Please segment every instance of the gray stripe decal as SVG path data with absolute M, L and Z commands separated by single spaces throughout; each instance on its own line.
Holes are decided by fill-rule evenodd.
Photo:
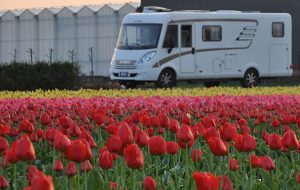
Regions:
M 153 65 L 153 68 L 157 68 L 164 64 L 166 64 L 168 62 L 181 56 L 192 54 L 192 51 L 184 51 L 186 52 L 178 53 L 177 53 L 162 59 L 157 62 Z M 242 49 L 247 49 L 251 46 L 252 42 L 251 40 L 251 44 L 250 42 L 249 46 L 245 47 L 238 47 L 222 48 L 205 49 L 200 49 L 196 50 L 196 53 L 202 52 L 213 51 L 229 50 Z

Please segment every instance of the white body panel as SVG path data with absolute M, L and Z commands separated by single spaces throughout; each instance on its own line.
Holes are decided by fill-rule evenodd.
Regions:
M 170 68 L 175 71 L 177 80 L 202 79 L 236 79 L 243 78 L 246 71 L 251 68 L 256 69 L 260 78 L 291 76 L 293 71 L 291 67 L 292 47 L 292 35 L 291 16 L 286 13 L 246 13 L 235 11 L 226 11 L 222 12 L 175 12 L 153 13 L 138 13 L 130 14 L 124 18 L 123 24 L 162 24 L 162 27 L 157 48 L 153 49 L 135 50 L 121 50 L 116 47 L 110 69 L 110 75 L 111 79 L 120 81 L 124 80 L 129 81 L 157 81 L 159 75 L 163 69 Z M 178 47 L 173 48 L 169 54 L 167 48 L 163 48 L 163 44 L 167 28 L 169 24 L 178 25 Z M 222 37 L 221 41 L 203 41 L 202 36 L 203 26 L 221 26 L 222 30 Z M 192 25 L 192 44 L 190 48 L 181 47 L 181 25 Z M 284 37 L 272 37 L 272 23 L 279 22 L 284 23 Z M 148 63 L 138 64 L 139 60 L 148 52 L 155 51 L 155 55 Z M 120 77 L 122 71 L 122 74 L 127 73 L 126 77 Z M 193 48 L 196 53 L 191 53 Z M 125 64 L 130 62 L 130 66 Z

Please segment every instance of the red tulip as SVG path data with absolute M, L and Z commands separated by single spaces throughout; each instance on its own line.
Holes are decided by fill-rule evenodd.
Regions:
M 231 125 L 224 125 L 226 126 L 221 126 L 220 131 L 220 135 L 222 139 L 223 140 L 228 142 L 233 140 L 236 136 L 237 135 L 237 131 L 235 127 Z
M 212 137 L 208 139 L 207 138 L 207 142 L 212 153 L 216 156 L 224 156 L 228 154 L 228 144 L 220 139 L 221 138 L 216 137 Z
M 296 181 L 299 185 L 300 183 L 300 172 L 298 172 L 296 176 Z
M 166 142 L 167 149 L 167 153 L 171 155 L 177 154 L 179 150 L 179 147 L 177 143 L 173 141 L 170 141 Z
M 18 141 L 17 139 L 16 151 L 15 149 L 16 157 L 19 159 L 17 160 L 24 161 L 35 160 L 35 151 L 31 141 L 27 135 L 25 133 Z
M 73 123 L 72 119 L 67 116 L 61 116 L 59 119 L 59 124 L 62 128 L 66 129 L 70 128 Z
M 50 116 L 46 113 L 43 113 L 40 118 L 40 121 L 41 125 L 42 125 L 46 126 L 50 124 L 51 120 Z
M 169 124 L 168 130 L 171 132 L 176 133 L 180 128 L 178 121 L 175 119 L 171 119 L 170 117 L 169 122 L 170 120 L 170 126 Z
M 6 125 L 4 125 L 0 124 L 0 136 L 4 137 L 4 136 L 9 134 L 10 132 L 10 126 Z
M 44 135 L 44 131 L 42 129 L 38 128 L 36 131 L 37 136 L 40 138 L 42 138 Z
M 222 190 L 234 190 L 232 183 L 229 177 L 227 176 L 225 176 L 223 177 Z
M 250 156 L 249 161 L 252 168 L 258 168 L 262 166 L 262 163 L 259 157 L 254 154 L 256 153 L 254 153 Z
M 0 176 L 0 189 L 6 189 L 8 187 L 8 183 L 6 179 L 4 178 L 6 177 Z
M 268 171 L 275 169 L 275 165 L 271 158 L 268 156 L 262 156 L 260 159 L 262 164 L 262 168 Z
M 156 190 L 156 183 L 154 179 L 150 176 L 147 176 L 144 180 L 143 184 L 144 188 L 144 190 Z
M 189 126 L 185 124 L 183 124 L 179 130 L 177 132 L 177 136 L 178 140 L 182 142 L 187 143 L 194 139 L 193 133 L 192 132 L 190 126 Z
M 110 190 L 119 190 L 118 187 L 118 183 L 114 182 L 110 182 Z M 120 190 L 122 190 L 121 187 Z
M 8 144 L 7 140 L 2 137 L 0 137 L 0 154 L 1 154 L 5 153 L 8 149 L 9 148 L 9 144 Z
M 280 150 L 282 147 L 281 138 L 282 140 L 281 136 L 275 133 L 270 135 L 269 134 L 268 140 L 268 144 L 270 148 L 271 149 L 276 150 Z
M 276 119 L 273 119 L 272 124 L 271 122 L 272 127 L 277 128 L 280 126 L 280 121 L 279 123 L 278 119 L 274 118 Z
M 105 112 L 103 111 L 98 111 L 98 112 L 93 114 L 93 119 L 94 121 L 98 126 L 103 124 L 105 122 L 106 116 Z
M 229 167 L 231 171 L 237 171 L 239 169 L 238 160 L 233 158 L 230 158 L 229 163 Z
M 29 134 L 33 132 L 34 130 L 33 124 L 29 121 L 30 120 L 25 119 L 23 120 L 22 120 L 19 124 L 18 128 L 22 131 L 26 133 L 30 133 Z
M 61 132 L 60 131 L 56 131 L 54 138 L 54 145 L 55 149 L 59 151 L 64 152 L 66 149 L 71 143 L 70 139 L 65 135 Z
M 77 172 L 76 166 L 74 162 L 70 162 L 67 167 L 66 171 L 66 175 L 70 177 L 74 176 Z
M 132 145 L 127 145 L 124 149 L 124 154 L 127 165 L 130 168 L 136 169 L 137 168 L 142 168 L 144 165 L 144 158 L 143 153 L 140 149 L 137 144 L 130 144 Z
M 28 173 L 27 178 L 30 185 L 31 180 L 36 173 L 39 172 L 39 171 L 35 165 L 30 165 L 27 170 L 27 175 Z
M 249 135 L 250 133 L 250 128 L 248 126 L 244 125 L 240 127 L 242 128 L 241 129 L 242 133 L 241 131 L 242 135 Z
M 199 149 L 193 149 L 192 154 L 192 160 L 195 162 L 200 162 L 202 159 L 202 151 Z
M 51 176 L 47 176 L 42 172 L 38 171 L 32 178 L 30 181 L 31 187 L 32 190 L 54 190 L 54 185 L 52 179 L 52 177 Z
M 195 179 L 196 185 L 198 190 L 218 190 L 219 188 L 219 182 L 218 178 L 214 175 L 210 173 L 204 172 L 194 172 L 193 175 L 194 181 Z
M 71 143 L 66 149 L 65 154 L 66 158 L 72 161 L 79 162 L 81 162 L 87 160 L 91 160 L 92 158 L 92 153 L 90 147 L 90 146 L 86 140 L 84 139 L 78 139 L 71 142 Z
M 108 140 L 106 144 L 108 150 L 113 153 L 121 153 L 123 149 L 123 145 L 121 140 L 119 136 L 113 135 L 111 135 Z
M 212 137 L 216 137 L 219 138 L 219 136 L 220 136 L 218 131 L 217 128 L 213 127 L 209 127 L 211 128 L 206 129 L 204 136 L 204 137 L 206 140 Z
M 119 129 L 118 131 L 118 135 L 120 138 L 124 147 L 125 146 L 128 144 L 132 144 L 133 138 L 133 134 L 131 129 L 126 123 L 122 123 L 122 124 Z
M 188 149 L 192 147 L 194 143 L 195 140 L 193 139 L 188 142 L 187 143 L 180 140 L 179 141 L 178 143 L 179 147 L 183 149 L 187 149 L 188 147 Z
M 256 147 L 256 141 L 254 137 L 250 135 L 249 135 L 245 134 L 247 135 L 237 135 L 237 136 L 234 141 L 234 146 L 238 151 L 243 152 L 248 152 L 253 151 Z
M 160 155 L 165 154 L 167 150 L 166 143 L 163 137 L 161 136 L 153 136 L 155 137 L 151 137 L 149 141 L 150 154 L 153 155 Z
M 45 131 L 45 136 L 46 140 L 50 142 L 52 144 L 54 142 L 54 138 L 56 133 L 56 129 L 52 127 L 48 127 Z
M 144 147 L 148 145 L 149 143 L 149 136 L 142 130 L 138 130 L 137 132 L 136 130 L 135 137 L 135 143 L 139 145 L 140 147 Z
M 239 125 L 242 126 L 247 126 L 247 121 L 244 119 L 240 119 L 238 122 Z
M 19 135 L 20 132 L 19 131 L 16 127 L 13 127 L 11 130 L 9 135 L 11 136 L 9 137 L 14 137 Z
M 289 131 L 285 132 L 284 136 L 283 136 L 281 141 L 283 146 L 288 149 L 297 149 L 299 147 L 299 143 L 296 135 L 294 131 L 292 130 L 287 130 Z
M 63 165 L 61 160 L 56 160 L 55 165 L 53 166 L 55 171 L 59 171 L 58 172 L 63 170 Z
M 87 160 L 85 161 L 80 163 L 80 168 L 81 172 L 83 172 L 87 171 L 88 172 L 93 170 L 93 166 L 91 164 L 89 160 Z
M 113 164 L 113 158 L 112 154 L 106 149 L 104 148 L 100 150 L 99 159 L 99 166 L 103 169 L 108 169 L 112 168 Z

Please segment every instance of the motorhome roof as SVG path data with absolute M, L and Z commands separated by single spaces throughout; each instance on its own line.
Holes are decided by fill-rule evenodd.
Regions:
M 266 13 L 252 12 L 230 11 L 226 11 L 222 10 L 224 11 L 197 12 L 189 11 L 190 12 L 182 11 L 162 12 L 140 13 L 132 13 L 127 15 L 124 20 L 124 23 L 164 23 L 174 21 L 186 20 L 203 19 L 201 18 L 208 19 L 206 18 L 213 19 L 218 18 L 227 19 L 244 18 L 251 19 L 263 17 L 290 17 L 290 14 L 286 13 Z

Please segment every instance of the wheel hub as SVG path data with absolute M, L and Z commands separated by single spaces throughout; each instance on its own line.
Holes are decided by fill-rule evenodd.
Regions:
M 165 86 L 169 85 L 171 82 L 171 80 L 172 76 L 168 73 L 164 73 L 161 77 L 161 81 L 164 85 Z
M 248 74 L 246 79 L 249 85 L 250 86 L 254 86 L 256 83 L 256 78 L 255 74 L 251 72 L 251 73 Z

